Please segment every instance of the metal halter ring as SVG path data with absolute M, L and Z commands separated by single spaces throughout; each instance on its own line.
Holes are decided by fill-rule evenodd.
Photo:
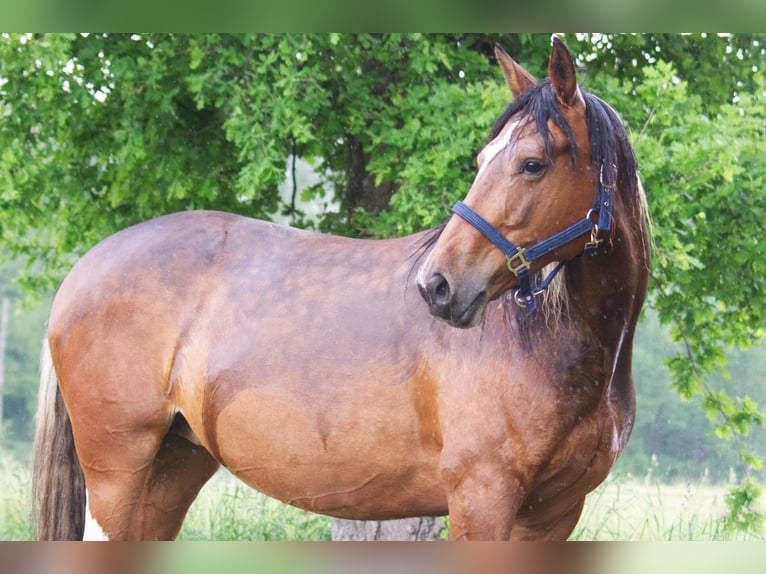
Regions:
M 517 305 L 521 307 L 526 309 L 528 305 L 535 297 L 538 293 L 532 292 L 534 293 L 524 296 L 520 295 L 520 290 L 516 289 L 513 293 L 513 298 Z

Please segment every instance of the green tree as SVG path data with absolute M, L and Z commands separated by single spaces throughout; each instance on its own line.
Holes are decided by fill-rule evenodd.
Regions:
M 325 196 L 338 202 L 339 212 L 328 212 L 318 224 L 323 231 L 380 237 L 408 233 L 444 221 L 448 206 L 467 192 L 474 174 L 475 155 L 508 96 L 492 57 L 492 45 L 498 40 L 532 72 L 543 78 L 550 47 L 548 34 L 172 35 L 93 34 L 89 35 L 1 35 L 0 42 L 0 233 L 5 247 L 29 262 L 21 280 L 28 292 L 47 292 L 58 282 L 77 256 L 103 237 L 138 220 L 185 208 L 218 208 L 264 218 L 287 214 L 296 225 L 305 222 L 296 202 L 279 197 L 290 157 L 310 159 L 321 179 L 302 192 L 304 200 Z M 764 35 L 586 34 L 564 36 L 582 68 L 582 84 L 618 108 L 631 130 L 656 228 L 650 303 L 681 347 L 667 362 L 675 389 L 684 397 L 698 396 L 721 437 L 742 437 L 765 416 L 754 401 L 734 385 L 713 388 L 707 374 L 725 369 L 726 348 L 749 345 L 763 338 L 766 196 L 764 185 Z M 743 447 L 742 457 L 756 468 L 761 460 Z

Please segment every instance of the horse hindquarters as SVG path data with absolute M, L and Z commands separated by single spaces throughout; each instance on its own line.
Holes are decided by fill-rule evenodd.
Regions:
M 50 358 L 47 343 L 43 351 L 41 386 L 34 453 L 35 467 L 33 489 L 38 508 L 39 536 L 41 540 L 171 540 L 178 534 L 187 511 L 200 489 L 219 467 L 218 462 L 203 448 L 168 430 L 171 425 L 147 424 L 145 420 L 118 420 L 117 413 L 110 413 L 106 404 L 101 405 L 99 411 L 107 414 L 99 421 L 83 411 L 82 399 L 76 401 L 72 412 L 66 408 Z

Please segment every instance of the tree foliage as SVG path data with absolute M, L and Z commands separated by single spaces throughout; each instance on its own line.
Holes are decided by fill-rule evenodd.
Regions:
M 444 221 L 449 205 L 467 192 L 475 171 L 475 155 L 508 97 L 491 51 L 497 41 L 533 73 L 544 78 L 550 47 L 550 36 L 537 34 L 443 35 L 401 34 L 192 35 L 64 34 L 60 35 L 2 35 L 0 43 L 0 233 L 5 247 L 29 262 L 21 280 L 28 292 L 46 292 L 55 286 L 77 256 L 104 237 L 139 220 L 177 210 L 212 207 L 264 218 L 287 214 L 296 225 L 305 225 L 300 202 L 323 197 L 337 202 L 340 210 L 327 212 L 317 226 L 327 232 L 379 237 L 409 233 Z M 715 389 L 706 382 L 708 373 L 725 369 L 726 348 L 747 345 L 763 339 L 766 197 L 763 166 L 766 153 L 763 59 L 765 35 L 585 34 L 564 36 L 577 59 L 584 87 L 616 106 L 630 128 L 654 220 L 655 243 L 650 302 L 682 347 L 668 361 L 674 386 L 682 397 L 698 396 L 721 437 L 744 435 L 765 416 L 756 403 L 733 386 Z M 279 193 L 291 157 L 311 160 L 321 180 L 285 200 Z M 760 458 L 743 450 L 749 463 L 758 467 Z

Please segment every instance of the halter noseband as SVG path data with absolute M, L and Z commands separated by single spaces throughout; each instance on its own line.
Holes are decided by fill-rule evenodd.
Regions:
M 590 240 L 585 244 L 584 252 L 593 252 L 601 241 L 598 237 L 599 231 L 609 231 L 612 225 L 613 185 L 604 183 L 603 167 L 592 207 L 582 219 L 559 232 L 531 246 L 525 247 L 516 247 L 496 229 L 473 210 L 461 201 L 457 201 L 451 210 L 474 227 L 506 256 L 508 269 L 518 278 L 519 286 L 514 292 L 514 298 L 517 304 L 525 308 L 527 315 L 533 313 L 537 307 L 536 296 L 545 291 L 555 276 L 563 267 L 566 261 L 561 261 L 539 286 L 533 288 L 529 271 L 533 262 L 590 231 Z M 594 214 L 599 217 L 595 223 L 592 218 Z

